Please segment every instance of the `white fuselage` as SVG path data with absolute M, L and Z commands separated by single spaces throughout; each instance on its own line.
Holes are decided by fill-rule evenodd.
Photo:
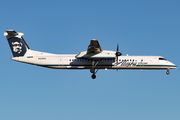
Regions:
M 51 68 L 60 69 L 92 69 L 92 64 L 92 60 L 88 59 L 78 59 L 76 54 L 72 54 L 68 55 L 64 54 L 53 54 L 41 52 L 30 50 L 28 50 L 24 57 L 13 57 L 12 59 L 16 61 L 27 63 L 40 66 Z M 96 66 L 93 69 L 172 69 L 177 67 L 172 63 L 160 56 L 119 56 L 118 59 L 118 63 L 117 65 L 116 59 L 95 61 L 96 62 Z M 110 51 L 110 54 L 115 54 L 115 52 L 114 51 Z
M 7 30 L 4 34 L 6 37 L 10 46 L 10 48 L 14 57 L 12 57 L 13 60 L 30 64 L 45 67 L 57 69 L 89 69 L 92 74 L 92 79 L 96 79 L 96 74 L 99 69 L 167 69 L 166 75 L 170 74 L 169 69 L 173 69 L 177 67 L 175 65 L 164 58 L 160 56 L 120 56 L 123 54 L 119 52 L 119 45 L 117 45 L 117 51 L 102 50 L 102 49 L 98 41 L 94 39 L 90 41 L 90 45 L 88 47 L 87 51 L 83 51 L 76 55 L 77 54 L 69 54 L 71 55 L 63 54 L 54 54 L 42 52 L 31 50 L 25 41 L 22 36 L 25 34 L 21 33 L 17 33 L 16 31 L 12 30 Z

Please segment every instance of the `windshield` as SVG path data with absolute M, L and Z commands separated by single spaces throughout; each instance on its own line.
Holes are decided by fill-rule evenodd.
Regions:
M 164 58 L 163 58 L 159 58 L 159 60 L 168 60 Z

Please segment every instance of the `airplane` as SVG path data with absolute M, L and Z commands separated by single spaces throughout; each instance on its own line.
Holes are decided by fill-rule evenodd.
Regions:
M 13 30 L 6 30 L 6 32 L 4 32 L 4 37 L 5 35 L 7 39 L 13 55 L 12 60 L 16 61 L 30 64 L 49 68 L 60 69 L 89 69 L 92 74 L 92 79 L 96 79 L 96 74 L 99 69 L 114 69 L 118 70 L 123 69 L 141 69 L 139 70 L 146 69 L 165 69 L 167 70 L 166 75 L 170 74 L 169 69 L 173 69 L 177 68 L 177 66 L 164 58 L 165 57 L 159 56 L 128 56 L 130 55 L 123 56 L 119 51 L 119 46 L 117 43 L 117 50 L 115 51 L 103 50 L 102 49 L 98 41 L 99 40 L 93 39 L 90 41 L 90 45 L 88 46 L 87 51 L 80 52 L 79 54 L 54 54 L 43 52 L 31 50 L 25 41 L 22 36 L 25 34 L 18 32 L 17 32 Z

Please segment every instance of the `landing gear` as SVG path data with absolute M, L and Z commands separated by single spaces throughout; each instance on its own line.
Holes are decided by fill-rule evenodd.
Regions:
M 97 76 L 93 73 L 91 77 L 93 78 L 91 79 L 95 79 L 96 77 Z
M 90 72 L 93 73 L 91 77 L 93 78 L 91 79 L 95 79 L 96 77 L 96 75 L 95 75 L 99 69 L 98 68 L 95 72 L 95 69 L 90 69 Z
M 93 73 L 91 77 L 93 78 L 91 79 L 95 79 L 96 77 L 96 75 L 95 75 L 99 69 L 98 68 L 95 72 L 95 68 L 98 63 L 98 61 L 92 61 L 92 68 L 90 70 L 91 73 Z
M 168 68 L 166 74 L 169 75 L 170 71 L 169 73 L 169 69 Z

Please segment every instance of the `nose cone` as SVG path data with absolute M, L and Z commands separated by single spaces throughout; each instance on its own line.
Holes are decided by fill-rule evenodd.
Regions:
M 177 67 L 174 63 L 174 69 L 177 68 Z
M 169 68 L 174 69 L 178 67 L 174 64 L 170 62 L 169 62 L 171 67 Z

